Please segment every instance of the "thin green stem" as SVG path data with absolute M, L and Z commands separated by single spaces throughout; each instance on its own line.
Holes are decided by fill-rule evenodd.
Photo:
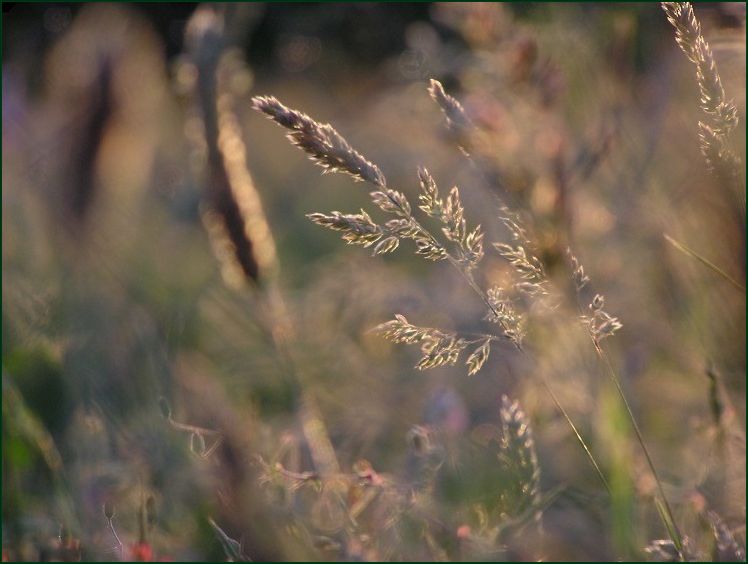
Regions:
M 596 461 L 591 451 L 567 412 L 560 403 L 558 399 L 545 378 L 541 376 L 541 382 L 548 392 L 557 408 L 562 414 L 569 425 L 572 429 L 579 443 L 582 447 L 601 481 L 610 495 L 612 496 L 612 491 L 604 475 Z
M 107 518 L 108 526 L 117 544 L 116 547 L 121 554 L 123 550 L 123 544 L 117 534 L 115 529 L 113 525 L 113 521 L 111 517 Z
M 681 536 L 674 519 L 672 511 L 665 495 L 660 479 L 645 443 L 641 432 L 624 392 L 620 382 L 607 355 L 594 337 L 590 335 L 594 347 L 599 359 L 607 368 L 609 376 L 613 382 L 624 405 L 638 441 L 644 453 L 649 467 L 654 477 L 659 494 L 662 500 L 661 504 L 656 503 L 658 511 L 669 534 L 678 551 L 682 554 L 683 545 Z M 580 288 L 576 288 L 577 305 L 579 316 L 583 314 L 581 303 Z
M 697 260 L 722 277 L 739 290 L 745 292 L 746 288 L 741 284 L 729 275 L 722 269 L 690 248 L 674 239 L 667 234 L 663 234 L 664 238 L 672 245 L 681 252 Z
M 600 360 L 606 367 L 609 375 L 614 384 L 625 407 L 630 421 L 646 459 L 651 472 L 655 480 L 658 492 L 661 499 L 665 514 L 663 520 L 667 529 L 671 536 L 677 550 L 681 553 L 683 548 L 682 537 L 675 521 L 672 510 L 666 496 L 660 479 L 648 449 L 644 441 L 641 431 L 619 380 L 607 355 L 598 342 L 593 339 L 594 346 Z
M 183 431 L 193 433 L 197 435 L 212 436 L 219 436 L 222 434 L 221 432 L 205 428 L 182 423 L 180 423 L 174 420 L 170 414 L 167 420 L 173 428 Z

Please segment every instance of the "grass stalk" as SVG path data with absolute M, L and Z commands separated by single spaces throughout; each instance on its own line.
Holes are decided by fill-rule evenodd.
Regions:
M 728 274 L 722 269 L 690 248 L 674 239 L 667 234 L 663 234 L 664 238 L 673 246 L 684 254 L 697 260 L 707 267 L 730 283 L 740 291 L 745 292 L 746 288 Z
M 306 153 L 317 164 L 329 172 L 342 172 L 351 176 L 357 181 L 370 183 L 381 191 L 371 193 L 375 203 L 386 212 L 393 213 L 403 219 L 421 241 L 443 251 L 442 256 L 457 270 L 468 285 L 485 304 L 498 321 L 506 337 L 514 342 L 521 353 L 520 339 L 513 338 L 509 328 L 485 291 L 476 282 L 470 269 L 475 263 L 466 265 L 447 250 L 447 246 L 440 243 L 434 235 L 413 216 L 410 205 L 404 195 L 389 188 L 385 177 L 379 168 L 354 149 L 331 125 L 318 123 L 305 114 L 287 107 L 274 97 L 253 97 L 253 107 L 287 130 L 287 136 L 291 142 Z M 362 221 L 369 220 L 368 216 L 344 216 L 335 211 L 333 216 L 309 217 L 327 227 L 348 232 L 347 242 L 369 246 L 371 242 L 363 238 L 359 232 L 367 232 L 363 227 L 370 228 L 373 224 L 362 225 Z M 552 393 L 548 385 L 544 382 L 546 389 L 550 392 L 554 402 L 568 423 L 609 493 L 610 488 L 589 448 L 566 411 Z M 437 96 L 438 100 L 446 103 L 450 111 L 461 113 L 459 103 L 450 97 Z M 422 186 L 433 182 L 425 169 L 420 169 L 419 174 Z M 432 81 L 432 88 L 440 85 Z M 527 262 L 523 250 L 522 259 Z M 343 225 L 336 223 L 342 221 Z
M 599 359 L 605 366 L 608 374 L 615 386 L 619 396 L 626 410 L 629 420 L 634 431 L 638 442 L 645 456 L 647 463 L 654 478 L 660 499 L 661 509 L 660 514 L 670 537 L 678 551 L 682 554 L 683 548 L 683 544 L 682 537 L 674 518 L 672 510 L 666 496 L 659 476 L 636 419 L 624 392 L 620 381 L 607 355 L 598 342 L 593 339 L 594 346 Z
M 580 433 L 565 409 L 561 404 L 545 378 L 541 376 L 541 382 L 551 397 L 557 409 L 561 412 L 567 423 L 571 428 L 578 442 L 585 452 L 589 460 L 609 495 L 612 495 L 612 491 L 608 482 L 586 442 Z

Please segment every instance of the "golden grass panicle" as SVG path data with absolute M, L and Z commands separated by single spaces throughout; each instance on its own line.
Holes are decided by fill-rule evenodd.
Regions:
M 524 511 L 528 506 L 540 506 L 540 469 L 537 457 L 532 430 L 529 419 L 517 400 L 512 400 L 506 395 L 502 395 L 499 412 L 501 424 L 500 458 L 512 472 L 514 476 L 520 499 L 513 500 L 513 504 L 518 503 L 517 513 Z
M 688 58 L 696 67 L 697 82 L 700 92 L 700 106 L 705 115 L 705 122 L 699 122 L 700 147 L 709 170 L 717 176 L 735 183 L 739 180 L 740 160 L 727 146 L 727 136 L 738 125 L 738 111 L 733 101 L 727 100 L 714 56 L 708 43 L 702 34 L 701 26 L 690 2 L 662 2 L 662 7 L 668 20 L 675 29 L 675 38 L 677 43 Z
M 372 330 L 381 336 L 395 343 L 414 344 L 420 343 L 422 356 L 416 365 L 417 369 L 422 370 L 447 365 L 456 365 L 461 355 L 470 347 L 474 347 L 464 364 L 468 367 L 468 375 L 473 375 L 481 369 L 490 355 L 490 345 L 492 341 L 499 340 L 497 336 L 485 334 L 463 334 L 426 327 L 422 327 L 411 324 L 403 315 L 397 314 L 394 319 L 381 324 Z
M 587 306 L 588 314 L 582 313 L 580 316 L 580 321 L 587 329 L 592 339 L 596 346 L 604 339 L 613 335 L 624 326 L 619 319 L 611 315 L 604 310 L 605 304 L 605 299 L 603 295 L 599 294 L 595 294 L 593 298 Z M 584 267 L 572 252 L 570 248 L 567 248 L 566 254 L 570 264 L 572 279 L 574 283 L 577 294 L 577 298 L 581 303 L 581 290 L 590 283 L 590 278 L 585 274 Z
M 470 144 L 470 135 L 473 131 L 474 125 L 461 103 L 455 98 L 447 94 L 442 84 L 438 80 L 432 79 L 429 82 L 428 91 L 431 97 L 441 110 L 446 120 L 448 129 L 454 136 L 459 146 L 465 150 Z
M 287 107 L 273 96 L 259 96 L 252 99 L 253 108 L 264 113 L 271 119 L 290 131 L 287 135 L 293 144 L 304 150 L 315 163 L 330 172 L 345 172 L 358 181 L 366 181 L 382 187 L 386 186 L 386 180 L 380 169 L 351 147 L 347 141 L 329 124 L 320 124 L 305 114 Z

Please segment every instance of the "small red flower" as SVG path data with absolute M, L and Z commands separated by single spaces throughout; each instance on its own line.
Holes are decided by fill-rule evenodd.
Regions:
M 466 539 L 470 538 L 471 534 L 471 530 L 469 526 L 465 524 L 463 525 L 459 526 L 456 532 L 457 537 L 461 539 Z
M 141 542 L 132 546 L 131 551 L 131 560 L 134 561 L 145 562 L 149 562 L 153 561 L 153 552 L 152 547 L 147 543 Z

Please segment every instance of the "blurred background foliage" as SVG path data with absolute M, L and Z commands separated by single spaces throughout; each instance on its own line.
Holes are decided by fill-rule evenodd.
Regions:
M 204 135 L 196 94 L 197 69 L 184 35 L 194 4 L 3 4 L 3 152 L 2 183 L 3 559 L 242 559 L 590 559 L 638 558 L 649 541 L 667 537 L 651 501 L 654 487 L 618 402 L 570 310 L 531 323 L 527 355 L 501 346 L 478 375 L 467 378 L 461 366 L 417 372 L 415 351 L 389 344 L 368 331 L 398 311 L 429 326 L 471 328 L 482 307 L 447 266 L 416 260 L 406 251 L 373 259 L 303 217 L 313 211 L 353 211 L 366 205 L 367 193 L 345 176 L 323 176 L 276 128 L 251 109 L 250 96 L 267 93 L 335 128 L 384 171 L 393 186 L 416 198 L 418 165 L 427 166 L 442 187 L 459 184 L 469 222 L 481 222 L 490 241 L 501 239 L 497 196 L 531 219 L 536 243 L 552 279 L 564 287 L 563 252 L 570 245 L 624 327 L 608 345 L 684 532 L 700 546 L 709 546 L 709 511 L 717 512 L 739 540 L 745 538 L 745 294 L 663 239 L 667 232 L 745 284 L 745 198 L 710 177 L 699 151 L 696 72 L 675 45 L 672 30 L 657 4 L 352 4 L 282 3 L 235 5 L 226 21 L 222 87 L 230 96 L 244 154 L 278 250 L 278 283 L 292 328 L 289 350 L 280 349 L 264 286 L 230 284 L 212 250 L 200 217 L 208 191 Z M 503 515 L 511 479 L 489 445 L 499 426 L 499 397 L 519 398 L 532 424 L 545 496 L 541 528 L 524 525 L 490 545 L 482 533 Z M 712 3 L 695 7 L 718 63 L 725 91 L 740 111 L 733 149 L 745 156 L 745 4 Z M 466 160 L 425 88 L 437 77 L 484 132 Z M 538 375 L 546 377 L 591 444 L 614 490 L 610 498 L 539 383 Z M 386 488 L 353 519 L 350 511 L 364 491 L 356 482 L 411 484 L 405 510 L 397 488 Z M 500 282 L 507 267 L 496 255 L 486 257 L 486 277 Z M 324 475 L 324 460 L 337 467 Z

